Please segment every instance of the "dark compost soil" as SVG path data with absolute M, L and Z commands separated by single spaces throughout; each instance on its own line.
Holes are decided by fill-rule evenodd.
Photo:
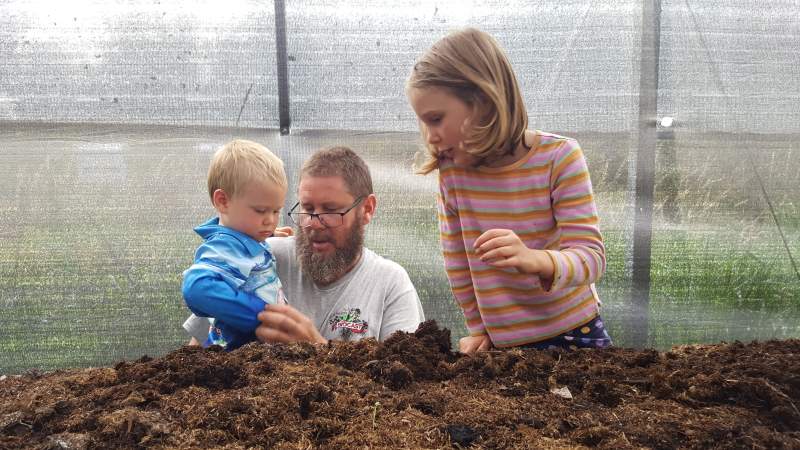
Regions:
M 428 321 L 414 334 L 397 333 L 382 345 L 373 340 L 324 346 L 251 344 L 231 353 L 185 346 L 161 358 L 121 362 L 112 367 L 25 374 L 0 380 L 0 448 L 79 449 L 139 448 L 274 448 L 278 449 L 409 448 L 684 448 L 800 448 L 800 340 L 791 340 L 677 347 L 667 352 L 619 348 L 570 351 L 504 350 L 468 357 L 451 352 L 449 332 Z

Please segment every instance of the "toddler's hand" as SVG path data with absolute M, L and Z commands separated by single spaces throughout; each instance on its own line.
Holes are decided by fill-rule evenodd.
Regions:
M 482 351 L 488 351 L 492 346 L 492 342 L 488 335 L 482 335 L 478 336 L 468 336 L 460 339 L 459 344 L 459 352 L 470 355 Z
M 273 235 L 273 237 L 286 237 L 293 236 L 293 228 L 291 227 L 278 227 L 274 230 Z

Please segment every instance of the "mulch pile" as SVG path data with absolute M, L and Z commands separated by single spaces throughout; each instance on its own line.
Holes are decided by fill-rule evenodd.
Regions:
M 0 449 L 222 448 L 329 449 L 360 448 L 609 448 L 725 448 L 800 449 L 800 340 L 792 340 L 675 347 L 667 352 L 619 348 L 571 351 L 503 350 L 467 357 L 451 351 L 449 331 L 427 321 L 414 334 L 398 333 L 382 344 L 371 340 L 325 346 L 250 344 L 232 353 L 186 346 L 159 358 L 120 362 L 113 367 L 6 376 L 0 383 Z

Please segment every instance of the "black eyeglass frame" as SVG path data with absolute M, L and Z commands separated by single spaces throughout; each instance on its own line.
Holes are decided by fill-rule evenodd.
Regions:
M 334 228 L 340 226 L 344 223 L 343 217 L 357 206 L 367 196 L 359 196 L 349 208 L 342 212 L 327 212 L 317 213 L 295 212 L 295 209 L 299 206 L 300 202 L 299 201 L 292 207 L 288 213 L 289 217 L 294 224 L 300 227 L 306 228 L 311 225 L 315 217 L 321 224 L 327 228 Z M 340 215 L 340 223 L 332 226 L 327 223 L 323 218 L 326 215 Z M 304 226 L 300 223 L 304 221 L 303 216 L 308 216 L 308 224 Z

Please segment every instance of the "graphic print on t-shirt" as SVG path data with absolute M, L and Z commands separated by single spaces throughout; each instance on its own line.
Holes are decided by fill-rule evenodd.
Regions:
M 331 331 L 336 332 L 337 328 L 343 340 L 347 340 L 351 337 L 352 333 L 356 333 L 360 334 L 366 332 L 368 328 L 368 323 L 360 318 L 360 314 L 361 312 L 359 308 L 349 308 L 349 309 L 335 313 L 333 317 L 328 321 L 331 327 Z

